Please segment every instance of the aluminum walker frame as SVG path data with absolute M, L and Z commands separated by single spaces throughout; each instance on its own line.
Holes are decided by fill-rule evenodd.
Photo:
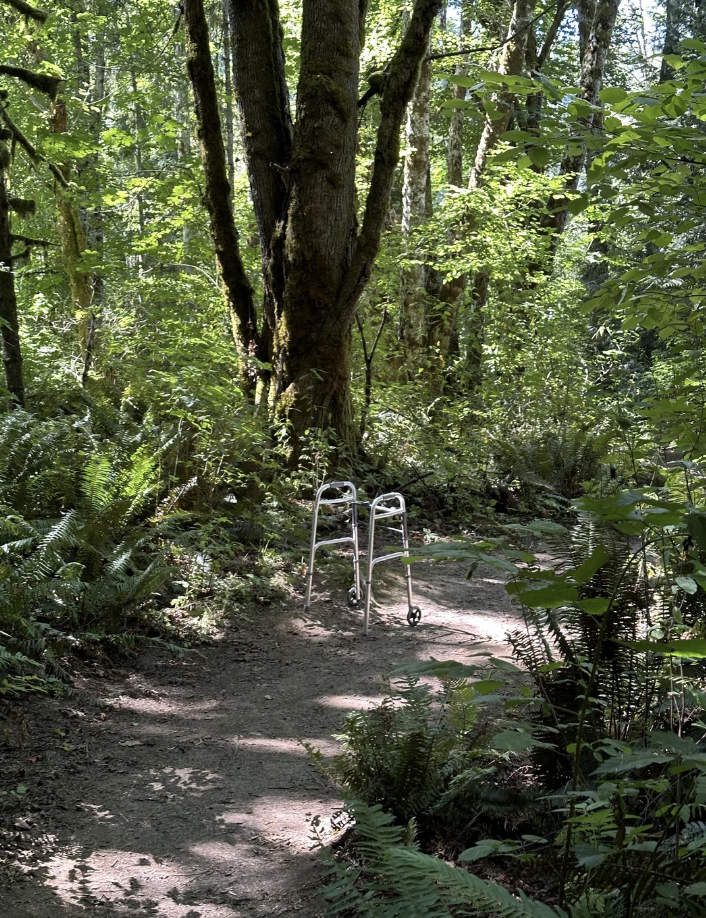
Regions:
M 357 491 L 355 485 L 349 481 L 324 483 L 317 491 L 314 503 L 309 563 L 307 573 L 307 586 L 304 610 L 308 612 L 310 605 L 315 555 L 318 548 L 326 545 L 353 544 L 353 553 L 354 584 L 349 591 L 348 600 L 350 605 L 357 605 L 362 597 L 360 575 L 358 532 L 358 510 Z M 318 520 L 320 507 L 326 505 L 344 505 L 350 508 L 351 516 L 351 535 L 339 538 L 317 541 Z M 341 496 L 326 498 L 322 496 L 329 490 L 342 492 Z
M 380 562 L 409 557 L 409 541 L 405 500 L 402 494 L 393 491 L 382 495 L 370 502 L 357 500 L 356 486 L 350 481 L 324 483 L 317 491 L 314 503 L 309 563 L 307 571 L 307 590 L 304 610 L 308 612 L 310 605 L 316 551 L 324 545 L 352 544 L 353 551 L 354 585 L 348 590 L 348 602 L 350 606 L 357 607 L 363 596 L 361 588 L 358 530 L 358 507 L 369 507 L 370 519 L 365 589 L 365 599 L 363 632 L 366 637 L 368 633 L 370 606 L 375 603 L 372 591 L 372 576 L 374 566 Z M 340 505 L 351 509 L 351 535 L 337 538 L 317 541 L 317 532 L 320 506 Z M 380 520 L 401 518 L 401 528 L 385 527 L 402 535 L 402 551 L 390 553 L 374 558 L 374 541 L 376 525 Z M 413 605 L 412 582 L 410 565 L 405 563 L 405 576 L 408 606 L 407 620 L 411 627 L 421 621 L 421 610 Z M 339 491 L 339 497 L 323 497 L 329 491 Z

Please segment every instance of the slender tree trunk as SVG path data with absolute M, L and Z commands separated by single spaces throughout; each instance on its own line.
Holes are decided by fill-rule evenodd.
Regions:
M 4 143 L 0 141 L 0 339 L 2 346 L 2 355 L 6 386 L 11 396 L 11 408 L 24 407 L 25 403 L 24 381 L 16 295 L 12 262 L 12 242 L 9 205 L 5 170 L 10 160 L 10 153 Z
M 227 0 L 223 0 L 223 15 L 222 19 L 223 37 L 223 52 L 225 83 L 225 107 L 226 143 L 226 155 L 228 171 L 228 180 L 232 196 L 234 191 L 235 175 L 234 136 L 234 128 L 232 58 L 229 21 L 228 17 Z
M 499 75 L 520 75 L 524 67 L 527 43 L 532 21 L 536 0 L 515 0 L 512 17 L 508 32 L 509 39 L 503 47 L 498 70 Z M 515 96 L 509 89 L 497 94 L 494 99 L 494 103 L 501 115 L 493 120 L 487 118 L 477 151 L 469 184 L 471 188 L 478 186 L 485 168 L 488 156 L 497 143 L 500 136 L 507 128 L 513 113 Z
M 61 242 L 62 258 L 69 281 L 75 307 L 79 315 L 81 344 L 84 354 L 93 300 L 93 281 L 92 272 L 83 270 L 80 265 L 80 260 L 87 247 L 87 241 L 85 231 L 78 208 L 69 191 L 55 180 L 54 187 L 57 203 L 57 217 L 59 237 Z M 64 133 L 67 129 L 67 110 L 65 100 L 59 96 L 53 103 L 51 114 L 51 128 L 54 133 Z M 71 174 L 71 166 L 66 163 L 59 166 L 63 178 L 68 182 Z
M 209 33 L 202 0 L 183 0 L 186 35 L 187 68 L 193 91 L 198 134 L 204 171 L 204 203 L 208 211 L 219 276 L 232 321 L 234 337 L 241 362 L 241 372 L 246 383 L 253 389 L 257 376 L 257 371 L 252 359 L 258 355 L 257 321 L 251 288 L 243 266 L 232 208 L 213 67 L 210 50 Z
M 134 65 L 130 69 L 131 82 L 134 101 L 133 121 L 135 136 L 135 145 L 134 149 L 135 167 L 138 180 L 144 177 L 144 168 L 140 135 L 144 127 L 144 116 L 139 99 L 136 71 Z M 138 222 L 140 237 L 144 238 L 146 227 L 146 219 L 143 193 L 140 189 L 137 194 Z M 144 272 L 146 259 L 144 252 L 139 252 L 138 257 L 138 262 L 140 275 Z
M 423 259 L 415 255 L 413 248 L 415 230 L 427 221 L 430 214 L 427 198 L 427 188 L 430 176 L 429 141 L 430 119 L 431 79 L 432 66 L 430 60 L 423 60 L 414 96 L 408 108 L 405 135 L 406 153 L 404 163 L 402 205 L 402 232 L 406 241 L 408 258 L 413 262 L 403 271 L 403 286 L 404 292 L 399 327 L 399 333 L 405 355 L 405 368 L 409 377 L 415 372 L 418 366 L 424 342 L 424 301 L 426 270 Z
M 597 0 L 592 24 L 586 43 L 586 49 L 582 60 L 581 77 L 581 98 L 593 106 L 600 105 L 599 92 L 602 86 L 605 67 L 620 0 Z M 565 183 L 565 191 L 571 192 L 577 188 L 580 175 L 587 162 L 587 151 L 583 146 L 578 153 L 567 154 L 561 165 L 561 173 L 566 176 Z M 555 246 L 567 223 L 568 213 L 564 205 L 566 198 L 551 199 L 549 207 L 551 218 L 555 232 L 554 241 Z M 578 120 L 581 126 L 588 134 L 601 126 L 592 113 Z
M 442 282 L 440 272 L 431 266 L 428 271 L 427 290 L 430 300 L 426 321 L 426 340 L 430 361 L 430 376 L 432 393 L 439 395 L 443 387 L 443 374 L 452 351 L 458 344 L 457 327 L 460 301 L 467 282 L 466 274 Z M 459 188 L 463 185 L 464 108 L 453 109 L 449 127 L 447 155 L 447 184 Z M 471 21 L 466 2 L 461 2 L 458 42 L 459 48 L 466 47 L 470 33 Z M 466 77 L 468 73 L 468 57 L 462 57 L 456 62 L 455 71 L 456 76 Z M 454 85 L 453 98 L 464 101 L 468 92 L 466 86 Z M 449 243 L 454 244 L 462 234 L 454 230 L 449 233 Z
M 91 369 L 98 346 L 98 336 L 105 294 L 105 281 L 99 265 L 92 272 L 93 285 L 91 313 L 87 331 L 84 355 L 84 364 L 82 376 L 82 386 L 87 385 Z M 94 77 L 91 88 L 91 102 L 92 114 L 90 131 L 96 141 L 99 137 L 103 123 L 103 112 L 106 84 L 105 47 L 103 41 L 97 38 L 94 68 Z M 104 224 L 102 207 L 100 203 L 100 186 L 94 188 L 99 201 L 88 214 L 87 225 L 87 243 L 90 250 L 102 253 L 104 238 Z M 92 156 L 89 166 L 95 166 L 97 158 Z
M 482 377 L 482 359 L 485 319 L 485 310 L 489 287 L 489 277 L 486 269 L 477 272 L 473 280 L 471 296 L 471 312 L 468 324 L 468 338 L 466 360 L 471 388 L 476 389 Z M 503 47 L 498 68 L 499 75 L 517 76 L 523 73 L 536 0 L 515 0 L 512 17 L 508 31 L 508 39 Z M 512 91 L 508 90 L 497 94 L 494 98 L 495 106 L 501 114 L 494 120 L 487 119 L 479 144 L 469 182 L 469 189 L 480 187 L 489 155 L 508 126 L 513 114 L 516 98 Z

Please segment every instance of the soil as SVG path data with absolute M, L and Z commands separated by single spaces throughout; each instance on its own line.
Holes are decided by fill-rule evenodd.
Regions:
M 407 626 L 402 576 L 387 573 L 367 639 L 361 633 L 362 611 L 349 609 L 338 577 L 324 567 L 317 573 L 311 611 L 304 613 L 300 595 L 284 606 L 261 606 L 254 621 L 234 621 L 207 646 L 181 657 L 150 649 L 137 655 L 129 671 L 88 666 L 76 677 L 76 695 L 61 699 L 34 697 L 13 704 L 14 721 L 8 721 L 2 758 L 2 788 L 27 787 L 21 806 L 0 820 L 0 914 L 6 918 L 80 918 L 121 915 L 151 918 L 261 918 L 285 915 L 312 918 L 322 914 L 320 860 L 312 841 L 312 818 L 319 816 L 324 838 L 331 839 L 337 793 L 309 762 L 303 741 L 331 754 L 346 711 L 368 707 L 380 699 L 379 677 L 404 661 L 429 658 L 465 660 L 478 651 L 509 657 L 505 634 L 519 623 L 497 572 L 480 569 L 469 582 L 463 565 L 418 564 L 413 567 L 415 598 L 424 614 L 418 627 Z

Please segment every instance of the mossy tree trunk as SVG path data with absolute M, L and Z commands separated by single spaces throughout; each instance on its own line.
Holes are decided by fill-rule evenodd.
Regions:
M 202 0 L 184 0 L 183 6 L 186 33 L 186 61 L 193 92 L 198 134 L 204 171 L 204 203 L 209 214 L 211 234 L 215 250 L 218 273 L 231 318 L 234 338 L 239 355 L 242 378 L 247 388 L 254 390 L 257 374 L 255 359 L 261 356 L 258 351 L 257 318 L 253 300 L 253 292 L 243 265 L 231 202 L 231 195 L 214 72 L 211 56 L 208 27 Z
M 23 367 L 20 341 L 16 294 L 12 261 L 12 238 L 10 220 L 10 205 L 8 197 L 5 170 L 10 158 L 9 149 L 0 141 L 0 339 L 2 346 L 2 355 L 6 386 L 11 396 L 11 408 L 24 407 L 25 401 Z
M 503 47 L 497 71 L 502 76 L 518 76 L 522 74 L 525 64 L 528 42 L 533 25 L 532 20 L 537 0 L 515 0 L 511 21 L 508 30 L 508 37 Z M 470 388 L 476 389 L 482 377 L 482 360 L 485 320 L 485 312 L 489 289 L 489 275 L 484 268 L 474 275 L 471 290 L 471 308 L 468 325 L 468 342 L 466 362 L 469 372 Z M 508 126 L 515 110 L 516 95 L 508 88 L 496 94 L 493 101 L 501 116 L 493 120 L 487 119 L 477 150 L 469 181 L 469 189 L 481 186 L 489 156 Z
M 273 332 L 273 395 L 277 417 L 289 425 L 292 458 L 296 458 L 303 434 L 311 428 L 333 429 L 352 452 L 357 448 L 350 389 L 350 336 L 359 300 L 370 277 L 388 212 L 390 191 L 399 156 L 401 124 L 415 86 L 441 0 L 417 0 L 402 43 L 387 68 L 375 154 L 373 175 L 360 232 L 358 228 L 355 176 L 360 51 L 362 47 L 367 0 L 303 0 L 300 70 L 295 127 L 290 135 L 279 15 L 276 0 L 230 0 L 235 86 L 263 252 L 263 264 L 270 303 L 269 318 Z

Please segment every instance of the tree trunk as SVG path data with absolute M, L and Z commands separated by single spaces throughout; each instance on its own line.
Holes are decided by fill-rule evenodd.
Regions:
M 443 387 L 443 374 L 454 345 L 458 343 L 457 326 L 460 300 L 467 283 L 466 273 L 442 282 L 439 271 L 432 267 L 428 270 L 427 291 L 431 299 L 426 320 L 426 342 L 430 360 L 430 370 L 431 388 L 434 395 L 440 394 Z M 453 109 L 449 127 L 447 155 L 447 184 L 459 188 L 463 185 L 463 159 L 464 109 Z M 465 47 L 470 34 L 471 20 L 466 3 L 461 3 L 458 42 L 460 48 Z M 468 73 L 468 58 L 464 56 L 456 63 L 455 72 L 456 76 L 466 77 Z M 467 93 L 466 86 L 454 85 L 453 99 L 465 100 Z M 456 231 L 450 231 L 449 240 L 452 244 L 462 235 Z
M 62 259 L 69 281 L 74 304 L 79 316 L 79 326 L 82 350 L 85 354 L 88 331 L 93 302 L 93 279 L 92 272 L 83 270 L 79 263 L 81 258 L 87 247 L 87 239 L 77 206 L 66 187 L 55 181 L 54 188 L 57 201 L 57 216 L 58 230 L 62 251 Z M 51 128 L 54 133 L 64 133 L 67 129 L 67 110 L 65 100 L 60 97 L 54 101 L 51 112 Z M 63 178 L 68 182 L 71 174 L 71 165 L 66 163 L 59 166 Z
M 92 271 L 93 291 L 91 313 L 86 336 L 82 385 L 86 386 L 98 346 L 98 333 L 100 325 L 105 293 L 105 284 L 100 265 Z M 106 86 L 105 45 L 99 39 L 96 49 L 96 57 L 94 65 L 94 77 L 91 88 L 91 104 L 92 114 L 90 132 L 97 142 L 103 123 L 103 110 Z M 102 205 L 98 203 L 88 214 L 87 224 L 87 242 L 90 249 L 102 254 L 104 239 L 104 226 Z M 96 164 L 97 157 L 93 156 L 88 164 L 89 168 Z M 96 170 L 93 175 L 98 175 Z M 100 192 L 100 187 L 96 191 Z
M 427 198 L 427 187 L 430 176 L 429 141 L 432 62 L 425 59 L 421 67 L 414 96 L 408 108 L 405 135 L 405 154 L 402 202 L 402 233 L 406 240 L 407 256 L 412 262 L 403 273 L 403 286 L 404 292 L 399 327 L 399 333 L 405 355 L 405 369 L 410 377 L 417 369 L 424 342 L 424 299 L 426 270 L 423 260 L 415 255 L 413 249 L 415 229 L 424 224 L 430 215 Z
M 498 70 L 499 75 L 521 75 L 524 65 L 529 31 L 532 26 L 532 21 L 536 0 L 515 0 L 512 17 L 508 32 L 508 40 L 503 47 Z M 500 114 L 495 120 L 487 119 L 476 154 L 475 160 L 468 187 L 477 187 L 485 170 L 487 158 L 491 151 L 496 145 L 501 134 L 505 132 L 512 116 L 516 97 L 511 91 L 507 90 L 497 94 L 493 101 Z
M 214 73 L 210 50 L 209 34 L 202 0 L 184 0 L 182 6 L 185 21 L 187 68 L 193 91 L 198 134 L 204 171 L 204 203 L 209 214 L 211 234 L 215 249 L 218 273 L 232 322 L 234 337 L 240 360 L 241 376 L 248 387 L 253 389 L 258 374 L 252 358 L 258 357 L 257 321 L 252 292 L 240 255 L 238 235 L 233 214 Z
M 0 338 L 2 345 L 2 355 L 6 384 L 11 396 L 11 408 L 24 407 L 25 403 L 23 367 L 20 342 L 16 295 L 12 262 L 12 242 L 9 205 L 5 173 L 5 169 L 10 159 L 9 149 L 0 141 Z
M 232 57 L 227 5 L 227 0 L 223 0 L 223 18 L 222 22 L 223 34 L 223 45 L 225 107 L 226 141 L 226 154 L 228 173 L 228 180 L 232 198 L 234 189 L 235 177 L 234 136 L 233 92 L 232 81 Z
M 498 69 L 499 75 L 518 76 L 523 73 L 536 0 L 515 0 L 511 22 L 508 31 L 508 39 L 503 47 Z M 472 310 L 468 326 L 468 342 L 466 360 L 469 371 L 470 388 L 476 389 L 482 377 L 482 359 L 485 319 L 484 315 L 489 289 L 489 278 L 487 270 L 481 269 L 473 278 L 472 299 Z M 481 183 L 489 155 L 508 126 L 514 110 L 516 96 L 510 91 L 504 91 L 494 96 L 494 104 L 501 114 L 495 121 L 488 119 L 480 140 L 469 182 L 469 189 L 477 188 Z
M 599 93 L 602 86 L 605 67 L 620 0 L 597 0 L 592 26 L 586 44 L 586 50 L 582 61 L 580 97 L 593 106 L 600 104 Z M 577 188 L 580 174 L 586 163 L 586 149 L 582 147 L 579 153 L 565 156 L 561 166 L 561 173 L 566 176 L 564 190 L 570 192 Z M 549 208 L 555 232 L 554 246 L 565 227 L 568 219 L 568 212 L 564 205 L 567 198 L 563 197 L 551 199 Z M 594 131 L 600 124 L 592 113 L 579 119 L 579 123 L 586 132 Z
M 399 155 L 401 123 L 415 86 L 440 0 L 417 0 L 404 40 L 389 65 L 382 98 L 373 174 L 361 230 L 357 233 L 355 170 L 359 62 L 367 0 L 303 0 L 300 77 L 297 92 L 297 116 L 290 157 L 286 158 L 289 126 L 278 10 L 274 0 L 230 0 L 235 80 L 255 208 L 261 230 L 264 266 L 274 317 L 274 393 L 277 418 L 289 426 L 292 460 L 296 459 L 303 436 L 312 428 L 333 429 L 352 452 L 357 448 L 350 393 L 350 335 L 359 299 L 371 275 L 388 212 L 390 191 Z
M 234 91 L 238 104 L 242 142 L 245 153 L 251 192 L 260 241 L 264 290 L 263 306 L 265 323 L 261 333 L 263 360 L 271 360 L 271 341 L 283 295 L 284 283 L 282 254 L 290 178 L 289 174 L 292 151 L 292 127 L 282 45 L 282 31 L 277 0 L 227 0 L 230 20 Z

